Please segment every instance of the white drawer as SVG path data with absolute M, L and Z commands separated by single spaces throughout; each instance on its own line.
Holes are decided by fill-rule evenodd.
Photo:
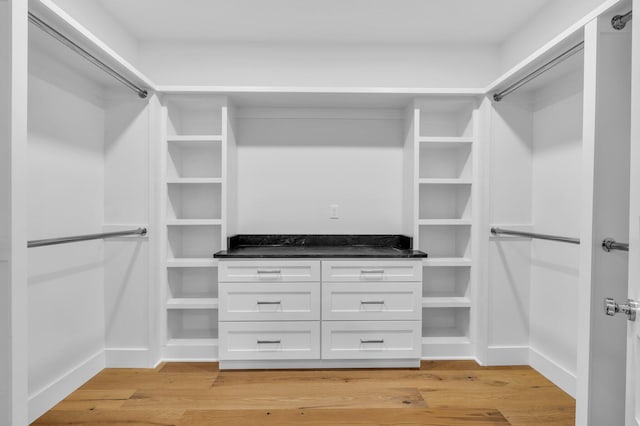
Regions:
M 265 320 L 270 321 L 293 320 L 320 320 L 320 284 L 307 282 L 295 283 L 228 283 L 220 282 L 219 287 L 219 321 L 252 321 Z
M 367 261 L 322 261 L 322 274 L 324 282 L 375 281 L 420 282 L 422 273 L 422 261 L 406 260 L 400 261 L 396 260 L 390 261 L 381 260 Z
M 323 283 L 322 300 L 322 320 L 420 320 L 422 312 L 421 303 L 421 283 L 392 283 L 384 282 L 362 283 Z
M 322 323 L 322 359 L 413 359 L 420 358 L 421 348 L 421 321 L 391 321 L 387 322 L 377 321 L 328 321 Z
M 320 359 L 320 321 L 300 321 L 298 322 L 219 322 L 219 356 L 221 360 L 264 360 L 287 359 Z
M 272 260 L 246 261 L 242 261 L 221 261 L 219 264 L 219 282 L 290 282 L 299 281 L 310 282 L 320 282 L 320 261 L 302 261 Z

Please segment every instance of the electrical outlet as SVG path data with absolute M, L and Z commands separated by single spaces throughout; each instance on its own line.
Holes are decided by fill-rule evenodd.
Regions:
M 339 219 L 338 211 L 339 205 L 335 204 L 331 204 L 333 205 L 330 205 L 330 211 L 329 215 L 330 219 Z

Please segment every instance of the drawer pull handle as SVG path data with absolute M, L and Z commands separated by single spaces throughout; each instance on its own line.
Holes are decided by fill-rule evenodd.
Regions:
M 257 344 L 280 344 L 281 342 L 281 340 L 257 340 Z
M 378 344 L 382 344 L 384 343 L 384 339 L 369 340 L 361 339 L 360 340 L 361 344 L 374 344 L 374 343 Z
M 364 305 L 371 304 L 383 304 L 385 303 L 384 300 L 370 300 L 372 301 L 361 300 L 361 302 L 360 303 Z
M 281 274 L 281 270 L 257 270 L 257 273 L 260 274 Z
M 372 269 L 368 270 L 361 270 L 361 274 L 384 274 L 384 270 L 382 269 Z
M 281 301 L 257 301 L 257 304 L 260 305 L 277 305 L 281 304 Z

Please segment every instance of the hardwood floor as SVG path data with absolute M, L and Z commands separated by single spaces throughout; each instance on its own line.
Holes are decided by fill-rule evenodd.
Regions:
M 439 362 L 423 362 L 420 369 L 368 370 L 310 370 L 218 371 L 216 363 L 165 363 L 154 369 L 106 369 L 92 379 L 36 421 L 35 425 L 339 425 L 433 425 L 448 426 L 469 425 L 478 426 L 501 425 L 525 426 L 536 425 L 574 425 L 575 401 L 530 367 L 481 367 L 471 361 L 443 361 Z

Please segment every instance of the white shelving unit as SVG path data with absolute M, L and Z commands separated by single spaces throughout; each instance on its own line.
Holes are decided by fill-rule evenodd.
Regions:
M 419 99 L 415 101 L 413 119 L 414 151 L 414 243 L 417 248 L 428 253 L 429 257 L 423 261 L 423 288 L 422 303 L 423 313 L 422 342 L 422 359 L 463 358 L 473 356 L 472 313 L 474 302 L 472 297 L 474 260 L 471 248 L 474 225 L 474 152 L 478 134 L 476 101 L 471 98 L 450 99 Z
M 163 104 L 163 138 L 166 145 L 162 170 L 164 209 L 162 215 L 164 223 L 166 263 L 163 269 L 165 280 L 162 316 L 165 320 L 163 354 L 163 359 L 188 360 L 213 360 L 218 358 L 218 262 L 212 258 L 213 254 L 226 246 L 227 230 L 226 194 L 228 190 L 227 167 L 227 156 L 229 141 L 229 111 L 225 97 L 208 95 L 172 95 L 165 98 Z

